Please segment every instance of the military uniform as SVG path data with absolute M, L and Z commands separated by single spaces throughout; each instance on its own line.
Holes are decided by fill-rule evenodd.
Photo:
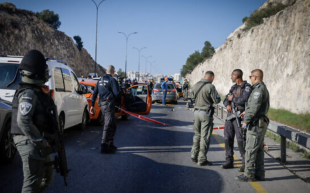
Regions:
M 205 84 L 199 92 L 194 100 L 195 104 L 194 115 L 194 127 L 193 129 L 195 133 L 193 139 L 193 144 L 191 152 L 191 157 L 194 162 L 198 162 L 198 165 L 207 162 L 207 157 L 206 155 L 208 151 L 210 143 L 212 131 L 213 131 L 213 114 L 209 114 L 213 104 L 216 104 L 220 102 L 220 97 L 216 90 L 215 86 L 211 84 L 212 83 L 205 79 L 201 79 L 200 81 L 193 86 L 193 92 L 194 96 L 202 85 Z
M 117 82 L 110 74 L 107 74 L 101 78 L 98 82 L 96 86 L 93 94 L 91 106 L 93 107 L 97 97 L 97 96 L 99 92 L 99 102 L 101 107 L 101 111 L 104 117 L 104 125 L 102 137 L 101 148 L 101 152 L 104 153 L 111 153 L 115 151 L 116 151 L 116 147 L 114 145 L 114 136 L 116 131 L 115 112 L 115 101 L 118 97 L 120 92 L 120 89 Z
M 52 119 L 45 110 L 49 107 L 54 106 L 54 102 L 49 95 L 45 94 L 39 86 L 28 84 L 20 83 L 20 85 L 16 92 L 13 100 L 12 123 L 11 131 L 14 136 L 13 140 L 22 159 L 23 163 L 23 167 L 24 179 L 22 192 L 41 192 L 47 188 L 52 183 L 54 174 L 53 171 L 53 166 L 45 166 L 45 164 L 52 161 L 51 154 L 45 157 L 41 157 L 40 150 L 46 148 L 47 144 L 47 140 L 43 137 L 43 133 L 53 134 L 55 132 Z
M 188 84 L 188 82 L 184 82 L 183 87 L 184 96 L 183 97 L 185 101 L 188 97 L 189 82 Z
M 269 99 L 269 93 L 264 82 L 260 81 L 252 85 L 252 92 L 249 98 L 247 108 L 246 106 L 244 121 L 247 125 L 246 151 L 245 158 L 245 169 L 244 176 L 250 179 L 265 180 L 264 159 L 264 145 L 263 147 L 264 138 L 269 122 L 269 120 L 266 115 L 269 109 L 270 104 Z
M 233 159 L 234 151 L 233 153 L 234 145 L 234 140 L 236 134 L 237 142 L 242 159 L 242 170 L 244 170 L 244 166 L 245 164 L 244 160 L 245 148 L 245 141 L 242 137 L 242 134 L 238 128 L 236 118 L 230 118 L 232 114 L 228 112 L 226 121 L 225 122 L 224 136 L 225 140 L 226 159 L 226 163 L 221 167 L 226 168 L 225 167 L 229 168 L 233 167 L 233 163 L 234 157 Z M 233 94 L 234 97 L 233 97 L 232 101 L 228 101 L 226 97 L 223 103 L 226 108 L 229 105 L 233 105 L 230 103 L 234 103 L 235 112 L 239 112 L 240 113 L 244 112 L 245 108 L 245 105 L 251 93 L 251 85 L 245 81 L 240 85 L 234 84 L 231 88 L 229 92 L 229 94 Z M 241 118 L 237 118 L 239 119 L 239 123 L 241 123 Z

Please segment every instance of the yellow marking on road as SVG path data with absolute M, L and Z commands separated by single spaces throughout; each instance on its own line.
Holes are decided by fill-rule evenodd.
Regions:
M 259 182 L 249 182 L 256 191 L 256 192 L 261 193 L 267 193 L 267 192 L 262 186 Z M 217 134 L 213 133 L 212 135 L 220 146 L 221 147 L 224 149 L 225 149 L 225 145 L 223 141 Z M 237 167 L 241 167 L 242 166 L 242 162 L 234 155 L 234 162 Z

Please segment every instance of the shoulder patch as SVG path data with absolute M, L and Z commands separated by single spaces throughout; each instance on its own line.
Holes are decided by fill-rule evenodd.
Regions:
M 28 102 L 22 102 L 19 104 L 19 108 L 22 115 L 25 115 L 29 113 L 32 107 L 32 104 Z
M 255 99 L 258 99 L 260 96 L 260 92 L 254 92 L 253 96 L 254 94 L 253 98 Z

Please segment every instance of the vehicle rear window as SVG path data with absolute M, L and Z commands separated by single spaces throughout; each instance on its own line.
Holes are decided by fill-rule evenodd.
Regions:
M 155 89 L 161 89 L 161 84 L 159 83 L 155 85 Z M 167 84 L 168 89 L 174 89 L 173 85 L 171 84 Z
M 16 81 L 8 87 L 5 85 L 7 85 L 12 82 L 18 69 L 19 64 L 15 64 L 9 63 L 11 64 L 5 63 L 0 63 L 0 89 L 16 90 L 18 85 L 21 81 L 21 77 L 19 73 L 20 72 L 18 72 Z

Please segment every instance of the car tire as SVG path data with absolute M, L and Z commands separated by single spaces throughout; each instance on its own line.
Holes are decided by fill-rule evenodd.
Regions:
M 82 116 L 82 121 L 79 126 L 79 129 L 83 131 L 84 130 L 86 129 L 87 123 L 87 113 L 88 113 L 86 109 L 85 109 Z
M 152 101 L 152 105 L 153 104 L 157 101 Z
M 97 119 L 96 120 L 97 125 L 102 126 L 104 125 L 104 117 L 101 111 L 100 111 Z
M 177 104 L 178 103 L 177 99 L 175 102 L 174 100 L 174 104 Z
M 15 157 L 17 150 L 14 143 L 13 139 L 13 135 L 11 133 L 11 124 L 12 123 L 8 122 L 5 127 L 4 130 L 3 135 L 0 142 L 0 163 L 3 164 L 7 164 L 12 162 Z
M 65 122 L 64 114 L 60 114 L 59 119 L 59 124 L 60 128 L 59 128 L 61 133 L 62 133 L 64 132 L 64 128 Z
M 130 118 L 130 114 L 125 113 L 127 114 L 121 116 L 122 120 L 129 120 Z

